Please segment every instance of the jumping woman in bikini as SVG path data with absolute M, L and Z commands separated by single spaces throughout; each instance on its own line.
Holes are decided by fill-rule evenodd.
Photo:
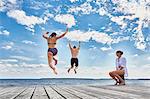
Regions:
M 65 33 L 61 34 L 63 35 L 57 36 L 58 35 L 54 32 L 49 35 L 51 36 L 48 36 L 49 32 L 47 32 L 42 36 L 47 40 L 48 46 L 48 54 L 47 52 L 48 58 L 48 63 L 50 67 L 54 72 L 56 75 L 57 73 L 56 68 L 54 67 L 53 60 L 55 61 L 55 66 L 57 64 L 57 59 L 54 58 L 54 56 L 56 56 L 58 51 L 56 47 L 56 44 L 57 40 L 63 37 L 67 34 L 68 30 L 68 28 L 67 28 Z

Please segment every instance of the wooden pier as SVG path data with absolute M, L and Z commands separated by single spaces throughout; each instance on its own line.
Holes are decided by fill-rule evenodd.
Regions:
M 48 86 L 18 86 L 0 87 L 0 99 L 150 99 L 150 86 L 141 86 L 133 85 L 117 86 L 109 85 L 105 86 L 89 85 L 75 85 L 57 86 L 52 85 Z

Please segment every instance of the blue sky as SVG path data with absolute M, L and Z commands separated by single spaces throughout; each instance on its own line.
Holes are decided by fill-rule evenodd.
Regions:
M 108 72 L 115 69 L 115 51 L 120 50 L 124 51 L 124 55 L 127 59 L 127 65 L 129 74 L 129 78 L 150 78 L 150 25 L 150 8 L 148 0 L 131 0 L 133 1 L 125 0 L 41 0 L 0 0 L 0 57 L 0 78 L 30 78 L 53 77 L 77 77 L 86 78 L 105 78 L 109 77 Z M 53 74 L 47 64 L 47 42 L 42 38 L 42 34 L 47 31 L 52 32 L 56 32 L 58 35 L 65 32 L 66 27 L 66 23 L 69 28 L 69 33 L 62 39 L 58 41 L 57 47 L 59 51 L 57 57 L 59 61 L 57 66 L 59 73 L 57 76 Z M 81 41 L 81 48 L 79 56 L 79 62 L 80 64 L 77 76 L 72 71 L 71 74 L 67 74 L 67 69 L 70 65 L 70 52 L 68 46 L 68 41 L 72 41 L 72 45 L 78 45 L 78 41 Z

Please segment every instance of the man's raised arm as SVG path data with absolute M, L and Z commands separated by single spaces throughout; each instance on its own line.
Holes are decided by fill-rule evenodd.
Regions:
M 78 49 L 80 49 L 80 46 L 81 42 L 79 40 L 79 44 Z
M 72 49 L 70 41 L 69 42 L 69 48 Z

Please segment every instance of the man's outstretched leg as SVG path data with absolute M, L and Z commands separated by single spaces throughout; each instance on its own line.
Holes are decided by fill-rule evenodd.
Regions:
M 75 75 L 77 73 L 78 65 L 78 58 L 76 58 L 75 61 L 75 70 L 74 68 Z
M 73 66 L 71 66 L 68 70 L 68 74 L 72 68 L 73 70 Z

